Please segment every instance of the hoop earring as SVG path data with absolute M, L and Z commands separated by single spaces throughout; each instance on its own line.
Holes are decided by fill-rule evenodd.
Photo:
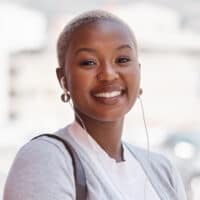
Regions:
M 67 93 L 65 93 L 61 94 L 61 100 L 65 103 L 69 102 L 70 98 L 70 95 L 68 91 Z

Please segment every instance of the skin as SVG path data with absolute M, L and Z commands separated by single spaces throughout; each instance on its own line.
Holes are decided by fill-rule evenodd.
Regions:
M 140 66 L 138 62 L 137 53 L 133 41 L 133 37 L 126 27 L 118 23 L 110 21 L 101 21 L 81 26 L 72 34 L 68 50 L 67 49 L 65 60 L 65 69 L 57 68 L 57 76 L 60 83 L 64 90 L 68 90 L 74 105 L 75 112 L 80 116 L 88 132 L 96 141 L 108 154 L 111 157 L 118 161 L 122 161 L 122 151 L 121 138 L 125 113 L 126 114 L 132 108 L 139 94 L 140 76 Z M 116 91 L 120 92 L 120 95 L 115 97 L 109 98 L 95 97 L 96 94 Z

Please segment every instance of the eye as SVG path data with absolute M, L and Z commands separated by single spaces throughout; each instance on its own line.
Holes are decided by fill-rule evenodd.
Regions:
M 116 59 L 116 63 L 122 64 L 125 63 L 130 62 L 132 60 L 128 57 L 120 57 Z
M 96 62 L 93 60 L 84 60 L 80 62 L 80 66 L 91 66 L 96 65 Z

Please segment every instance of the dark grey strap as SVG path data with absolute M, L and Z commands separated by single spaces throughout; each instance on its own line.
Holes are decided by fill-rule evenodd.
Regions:
M 74 149 L 70 143 L 60 137 L 57 136 L 52 134 L 43 134 L 37 136 L 32 139 L 33 140 L 40 137 L 45 136 L 56 139 L 57 140 L 61 142 L 62 142 L 66 149 L 69 153 L 72 159 L 72 163 L 74 171 L 74 175 L 76 191 L 76 200 L 86 200 L 87 198 L 87 191 L 86 178 L 85 174 L 84 169 L 77 153 Z

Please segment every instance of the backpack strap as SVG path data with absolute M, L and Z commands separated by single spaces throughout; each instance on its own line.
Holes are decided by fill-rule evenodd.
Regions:
M 66 149 L 69 153 L 71 157 L 72 161 L 72 163 L 74 171 L 75 189 L 76 189 L 76 200 L 86 200 L 87 198 L 87 191 L 86 178 L 83 166 L 82 165 L 81 161 L 77 153 L 69 142 L 65 140 L 58 136 L 51 134 L 41 134 L 43 135 L 39 135 L 31 139 L 33 140 L 43 136 L 46 136 L 57 140 L 61 142 L 62 142 Z

